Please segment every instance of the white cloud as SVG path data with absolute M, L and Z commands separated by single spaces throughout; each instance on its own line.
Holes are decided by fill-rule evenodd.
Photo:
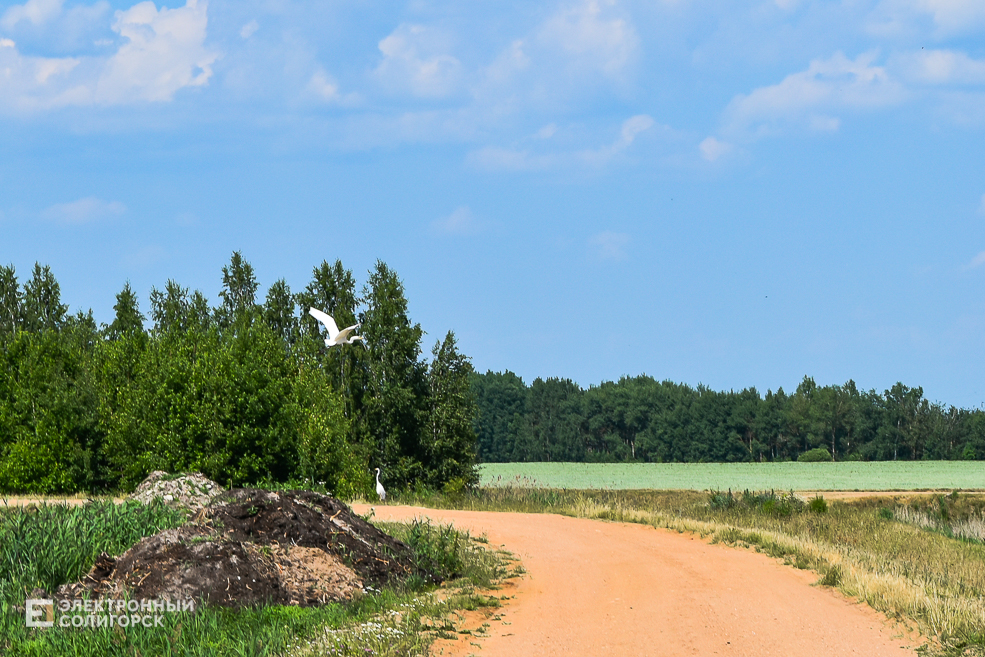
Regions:
M 554 155 L 534 154 L 528 149 L 502 148 L 504 147 L 487 146 L 469 153 L 466 159 L 467 163 L 477 168 L 493 171 L 535 171 L 553 168 L 561 162 L 560 158 Z
M 507 48 L 498 55 L 491 65 L 485 69 L 485 75 L 489 84 L 495 85 L 510 82 L 516 74 L 529 68 L 531 59 L 525 52 L 524 40 L 516 39 Z
M 129 251 L 122 256 L 121 263 L 128 268 L 147 269 L 166 260 L 168 254 L 163 247 L 156 245 L 152 245 Z
M 323 69 L 319 69 L 313 74 L 308 86 L 309 90 L 326 100 L 337 100 L 339 97 L 338 85 Z
M 622 261 L 628 258 L 626 248 L 629 242 L 629 235 L 624 233 L 619 233 L 608 231 L 604 231 L 589 238 L 588 242 L 591 251 L 596 258 L 603 260 Z
M 519 38 L 511 40 L 488 66 L 476 70 L 468 88 L 477 102 L 491 108 L 497 115 L 518 114 L 535 110 L 551 112 L 564 111 L 579 100 L 597 97 L 600 91 L 608 98 L 614 93 L 628 98 L 632 92 L 631 86 L 640 58 L 640 39 L 629 17 L 611 0 L 568 0 L 560 8 Z
M 650 129 L 656 123 L 649 115 L 637 115 L 625 120 L 622 124 L 619 135 L 613 143 L 596 150 L 583 151 L 579 154 L 580 158 L 586 162 L 594 164 L 604 164 L 618 154 L 629 148 L 640 134 Z
M 481 225 L 468 206 L 460 206 L 453 211 L 450 215 L 434 220 L 431 225 L 433 230 L 438 233 L 463 236 L 476 234 L 481 229 Z
M 588 0 L 560 11 L 545 22 L 538 35 L 538 41 L 563 53 L 571 65 L 580 70 L 596 70 L 610 77 L 621 77 L 628 66 L 636 60 L 639 48 L 639 39 L 633 25 L 623 18 L 604 15 L 602 4 L 613 6 L 612 2 L 601 3 L 595 0 Z
M 982 251 L 975 256 L 965 267 L 967 269 L 973 269 L 985 264 L 985 251 Z
M 961 32 L 985 22 L 985 4 L 980 0 L 911 0 L 914 8 L 932 15 L 934 22 L 943 32 Z
M 469 153 L 467 159 L 468 163 L 479 168 L 489 170 L 532 171 L 577 166 L 603 166 L 630 147 L 642 133 L 651 129 L 656 124 L 649 115 L 637 115 L 622 121 L 618 137 L 611 143 L 597 148 L 565 152 L 537 153 L 530 148 L 508 148 L 488 146 Z M 534 135 L 542 144 L 546 142 L 546 132 L 552 137 L 557 130 L 553 123 Z M 666 126 L 662 126 L 664 130 L 670 130 Z
M 715 161 L 732 150 L 731 144 L 721 141 L 710 135 L 699 144 L 699 149 L 703 158 L 711 163 Z
M 899 71 L 900 75 L 915 82 L 937 85 L 958 84 L 985 84 L 985 61 L 973 59 L 964 53 L 948 50 L 920 50 L 920 51 L 898 55 L 891 60 L 892 69 Z
M 25 20 L 37 26 L 44 25 L 60 15 L 62 10 L 63 0 L 29 0 L 25 4 L 11 6 L 0 19 L 0 25 L 10 31 L 20 22 Z
M 319 67 L 313 74 L 307 86 L 307 91 L 319 99 L 330 103 L 351 105 L 355 103 L 358 99 L 355 94 L 347 94 L 343 96 L 339 90 L 339 86 L 333 77 L 326 72 L 323 68 Z
M 812 130 L 822 132 L 835 132 L 840 129 L 841 121 L 839 118 L 825 115 L 820 115 L 816 114 L 810 116 L 808 124 Z
M 73 105 L 117 105 L 141 102 L 169 102 L 180 88 L 206 85 L 212 74 L 211 67 L 219 53 L 205 47 L 207 20 L 207 1 L 187 0 L 186 6 L 173 9 L 157 9 L 153 2 L 142 2 L 124 11 L 117 11 L 111 28 L 125 40 L 117 51 L 108 57 L 37 57 L 21 55 L 15 46 L 0 48 L 0 84 L 4 89 L 0 102 L 24 112 Z
M 113 29 L 128 40 L 109 61 L 97 85 L 96 96 L 101 103 L 131 102 L 135 98 L 148 101 L 168 101 L 176 91 L 184 87 L 205 85 L 212 74 L 211 66 L 219 54 L 204 47 L 207 24 L 207 1 L 188 0 L 184 8 L 157 10 L 153 2 L 143 2 L 126 11 L 116 13 Z
M 779 84 L 759 88 L 747 95 L 738 95 L 730 104 L 726 111 L 726 122 L 730 129 L 742 131 L 750 128 L 759 133 L 768 132 L 788 123 L 805 124 L 816 129 L 829 130 L 839 125 L 823 113 L 838 110 L 876 108 L 899 103 L 906 97 L 906 91 L 900 83 L 890 78 L 884 67 L 872 65 L 875 53 L 862 54 L 852 61 L 838 51 L 828 60 L 813 60 L 806 71 L 789 75 Z
M 245 39 L 249 39 L 259 28 L 259 23 L 255 20 L 252 20 L 241 28 L 240 33 L 241 38 Z
M 52 205 L 41 212 L 40 218 L 65 224 L 81 224 L 121 215 L 126 212 L 126 207 L 118 201 L 107 202 L 95 197 L 87 197 L 72 202 Z
M 869 33 L 879 37 L 902 37 L 910 39 L 917 35 L 922 40 L 931 37 L 938 39 L 945 39 L 953 36 L 973 33 L 985 26 L 985 4 L 980 0 L 879 0 L 870 15 Z
M 378 78 L 392 91 L 409 92 L 415 96 L 430 98 L 441 98 L 457 92 L 460 88 L 463 76 L 463 67 L 459 60 L 446 52 L 450 40 L 442 33 L 432 28 L 419 25 L 402 24 L 392 33 L 379 42 L 378 47 L 384 58 L 375 71 Z

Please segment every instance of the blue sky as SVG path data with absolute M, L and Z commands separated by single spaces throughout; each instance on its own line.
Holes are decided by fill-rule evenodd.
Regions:
M 985 4 L 979 0 L 813 0 L 592 2 L 321 2 L 189 0 L 183 4 L 30 0 L 25 4 L 0 4 L 0 261 L 14 264 L 23 281 L 35 261 L 51 265 L 71 310 L 92 308 L 98 321 L 111 322 L 114 296 L 129 279 L 146 311 L 149 290 L 171 278 L 217 299 L 222 267 L 237 249 L 254 265 L 263 291 L 279 277 L 300 291 L 318 262 L 340 258 L 361 283 L 377 258 L 386 261 L 405 281 L 412 318 L 426 329 L 426 350 L 450 328 L 479 371 L 511 369 L 526 379 L 562 375 L 585 386 L 638 373 L 721 389 L 793 389 L 805 374 L 823 385 L 847 381 L 881 391 L 897 381 L 923 388 L 930 399 L 970 408 L 985 403 Z

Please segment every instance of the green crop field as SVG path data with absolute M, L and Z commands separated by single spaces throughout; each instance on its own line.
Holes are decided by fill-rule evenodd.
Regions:
M 773 463 L 729 463 L 598 464 L 564 463 L 491 463 L 480 466 L 481 486 L 524 486 L 550 488 L 595 489 L 785 490 L 985 490 L 985 462 L 971 461 L 897 461 L 893 462 Z

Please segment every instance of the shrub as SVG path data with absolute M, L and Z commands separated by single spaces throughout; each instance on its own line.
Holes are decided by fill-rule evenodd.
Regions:
M 781 517 L 789 517 L 796 511 L 800 511 L 805 504 L 791 492 L 787 494 L 773 491 L 753 492 L 746 490 L 742 496 L 742 502 L 746 507 L 756 510 L 765 515 Z
M 841 582 L 841 568 L 837 565 L 831 565 L 825 572 L 822 578 L 818 583 L 823 586 L 828 586 L 835 587 Z
M 798 462 L 829 462 L 833 460 L 831 455 L 825 447 L 818 447 L 805 452 L 798 457 Z
M 737 501 L 730 489 L 726 494 L 719 491 L 715 491 L 710 494 L 709 504 L 711 508 L 716 510 L 731 509 L 737 504 Z
M 826 513 L 828 509 L 828 505 L 822 496 L 818 495 L 809 502 L 808 505 L 809 510 L 815 513 Z
M 804 503 L 792 493 L 778 493 L 774 491 L 753 492 L 746 490 L 739 496 L 734 495 L 731 491 L 724 493 L 717 491 L 711 492 L 709 500 L 709 507 L 714 510 L 728 510 L 741 507 L 766 515 L 778 517 L 789 517 L 795 512 L 803 509 Z

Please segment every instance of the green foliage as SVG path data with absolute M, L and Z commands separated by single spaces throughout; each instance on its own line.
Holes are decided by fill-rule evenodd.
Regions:
M 828 510 L 828 505 L 822 496 L 818 495 L 810 500 L 808 503 L 808 509 L 815 513 L 826 513 Z
M 345 443 L 345 423 L 338 400 L 319 371 L 300 368 L 266 324 L 243 325 L 234 335 L 222 337 L 216 328 L 173 335 L 150 344 L 144 356 L 143 365 L 108 425 L 108 457 L 124 487 L 132 487 L 153 469 L 200 471 L 219 482 L 240 485 L 266 479 L 284 481 L 293 476 L 332 481 L 350 494 L 365 464 L 355 459 Z
M 818 584 L 824 586 L 837 587 L 841 581 L 842 577 L 841 570 L 838 565 L 831 565 L 825 570 L 823 575 Z
M 116 297 L 114 322 L 98 330 L 90 312 L 69 316 L 50 268 L 35 265 L 32 278 L 20 289 L 12 266 L 0 270 L 0 492 L 49 493 L 132 488 L 152 470 L 199 471 L 224 484 L 255 484 L 261 482 L 323 482 L 332 493 L 348 498 L 371 490 L 370 464 L 382 466 L 392 489 L 421 485 L 439 488 L 451 480 L 476 483 L 473 423 L 476 410 L 468 380 L 472 373 L 468 359 L 458 352 L 452 332 L 436 350 L 431 368 L 420 359 L 421 327 L 409 321 L 402 282 L 384 263 L 378 262 L 366 288 L 364 321 L 371 347 L 323 348 L 320 327 L 306 312 L 299 321 L 299 304 L 327 309 L 344 326 L 355 324 L 361 299 L 356 296 L 355 278 L 338 261 L 315 268 L 311 284 L 296 299 L 283 279 L 271 286 L 264 306 L 257 305 L 258 284 L 252 266 L 236 251 L 222 271 L 221 306 L 212 309 L 203 294 L 168 280 L 163 290 L 151 289 L 149 333 L 129 282 Z
M 92 567 L 101 551 L 117 556 L 142 538 L 183 524 L 187 518 L 184 513 L 171 509 L 162 503 L 146 505 L 135 502 L 117 504 L 112 501 L 93 501 L 79 507 L 58 504 L 35 507 L 13 507 L 0 510 L 0 604 L 21 604 L 25 592 L 39 586 L 52 594 L 60 585 L 78 580 Z
M 14 337 L 21 324 L 21 291 L 18 284 L 15 269 L 13 265 L 0 266 L 0 341 Z
M 428 400 L 429 404 L 426 430 L 429 434 L 425 444 L 425 461 L 430 464 L 427 484 L 435 486 L 457 482 L 459 487 L 475 486 L 479 480 L 475 465 L 475 449 L 476 439 L 474 424 L 477 409 L 470 381 L 473 370 L 469 359 L 458 351 L 453 332 L 449 331 L 444 341 L 435 345 L 428 374 L 429 390 Z
M 741 495 L 737 496 L 730 491 L 723 493 L 716 491 L 711 492 L 709 496 L 709 507 L 715 510 L 725 511 L 738 508 L 750 509 L 764 515 L 785 518 L 804 509 L 806 505 L 792 493 L 778 493 L 774 490 L 758 492 L 752 492 L 746 489 Z M 812 505 L 811 510 L 816 510 Z
M 517 434 L 519 430 L 518 424 L 522 418 L 529 390 L 520 377 L 509 371 L 502 373 L 488 371 L 483 375 L 472 373 L 471 384 L 476 397 L 477 409 L 475 421 L 475 430 L 477 438 L 476 448 L 478 460 L 482 462 L 507 462 L 512 460 Z
M 237 251 L 232 254 L 230 264 L 222 269 L 222 288 L 219 294 L 222 303 L 220 307 L 216 309 L 215 314 L 219 326 L 225 329 L 231 328 L 238 322 L 249 322 L 257 312 L 256 301 L 256 294 L 258 286 L 252 266 L 244 260 L 241 253 Z
M 31 280 L 24 285 L 21 307 L 21 317 L 22 327 L 27 331 L 36 332 L 56 330 L 62 327 L 68 310 L 67 306 L 61 303 L 60 294 L 60 288 L 50 268 L 35 263 Z
M 713 491 L 709 497 L 709 507 L 716 510 L 725 510 L 733 508 L 739 503 L 737 499 L 732 493 L 730 489 L 726 494 L 719 491 Z
M 428 467 L 426 451 L 428 437 L 422 429 L 427 417 L 427 368 L 420 359 L 422 330 L 419 324 L 412 323 L 408 316 L 403 284 L 394 272 L 378 260 L 363 291 L 366 310 L 361 317 L 369 351 L 369 366 L 364 411 L 361 417 L 361 427 L 373 447 L 372 462 L 379 464 L 395 487 L 403 488 L 426 478 Z
M 385 622 L 399 609 L 404 620 L 400 633 L 391 636 L 401 650 L 391 654 L 425 655 L 430 641 L 426 628 L 455 609 L 497 605 L 495 600 L 474 594 L 470 587 L 487 587 L 508 573 L 503 555 L 483 549 L 476 540 L 447 526 L 390 524 L 384 529 L 405 540 L 411 535 L 419 563 L 436 565 L 448 577 L 454 572 L 462 577 L 454 583 L 465 590 L 440 604 L 400 586 L 357 598 L 350 603 L 306 608 L 274 606 L 238 609 L 201 606 L 193 613 L 164 613 L 162 626 L 123 632 L 109 627 L 77 629 L 56 627 L 40 630 L 25 628 L 23 613 L 13 613 L 13 606 L 22 604 L 36 585 L 51 592 L 64 583 L 75 581 L 91 568 L 100 552 L 119 555 L 140 539 L 185 522 L 185 515 L 159 503 L 148 505 L 104 501 L 77 507 L 64 506 L 18 507 L 0 511 L 0 654 L 23 656 L 69 655 L 90 657 L 175 654 L 201 656 L 282 655 L 326 638 L 326 627 L 345 637 L 345 654 L 376 654 L 382 649 L 379 632 L 359 632 L 362 624 Z M 316 650 L 310 654 L 343 654 Z
M 826 447 L 817 447 L 803 453 L 797 458 L 798 462 L 828 462 L 832 461 L 831 455 Z
M 137 298 L 130 286 L 128 281 L 121 292 L 116 295 L 117 302 L 114 306 L 115 314 L 114 320 L 106 329 L 106 336 L 111 340 L 116 340 L 122 337 L 143 333 L 143 322 L 145 318 L 140 312 Z
M 420 569 L 432 572 L 442 581 L 456 578 L 461 574 L 464 562 L 462 549 L 468 538 L 449 526 L 435 526 L 427 519 L 415 519 L 405 539 L 414 553 L 415 565 Z
M 283 279 L 279 279 L 269 288 L 262 312 L 263 320 L 286 345 L 293 346 L 299 338 L 299 325 L 296 315 L 297 308 L 289 286 Z
M 851 379 L 843 385 L 819 386 L 807 376 L 790 396 L 781 389 L 762 396 L 755 388 L 723 392 L 640 376 L 628 377 L 583 389 L 569 381 L 558 379 L 537 379 L 528 386 L 512 373 L 489 372 L 471 377 L 480 411 L 476 423 L 479 459 L 484 462 L 564 461 L 585 462 L 776 462 L 794 460 L 808 452 L 815 459 L 826 449 L 826 460 L 955 460 L 985 453 L 985 411 L 957 409 L 927 402 L 921 388 L 910 388 L 900 383 L 881 393 L 859 390 Z
M 461 478 L 455 478 L 446 482 L 441 491 L 446 495 L 452 496 L 461 495 L 468 490 L 468 485 L 465 479 Z
M 507 565 L 502 558 L 484 548 L 485 540 L 473 537 L 467 532 L 456 530 L 452 525 L 436 525 L 427 519 L 416 519 L 410 523 L 384 523 L 380 525 L 383 530 L 408 544 L 414 552 L 415 566 L 434 573 L 444 582 L 454 581 L 457 586 L 467 585 L 482 588 L 489 588 L 494 581 L 507 575 Z M 424 582 L 418 581 L 422 587 Z
M 0 358 L 0 370 L 4 375 L 0 380 L 0 492 L 67 492 L 100 485 L 98 391 L 93 377 L 96 335 L 91 324 L 69 323 L 60 331 L 50 329 L 39 332 L 19 331 L 12 340 L 5 342 Z

